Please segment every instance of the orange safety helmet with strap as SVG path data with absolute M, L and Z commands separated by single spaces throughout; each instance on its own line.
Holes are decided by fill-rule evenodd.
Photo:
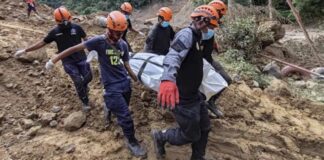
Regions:
M 114 31 L 124 31 L 126 30 L 128 25 L 126 17 L 125 18 L 124 14 L 119 11 L 112 11 L 114 12 L 110 12 L 107 18 L 107 28 Z
M 204 17 L 207 21 L 208 19 L 209 24 L 215 26 L 213 27 L 217 27 L 218 25 L 219 14 L 217 12 L 214 8 L 208 5 L 202 5 L 198 7 L 192 12 L 191 17 L 192 18 L 200 17 Z
M 129 13 L 127 14 L 131 14 L 133 9 L 132 5 L 128 2 L 124 2 L 121 6 L 120 9 L 123 11 Z
M 72 17 L 71 16 L 71 15 L 68 10 L 64 7 L 60 7 L 56 9 L 55 8 L 54 15 L 55 20 L 57 23 L 61 23 L 65 21 L 70 21 Z
M 211 1 L 208 5 L 209 5 L 215 8 L 218 12 L 219 13 L 223 15 L 226 15 L 227 10 L 227 6 L 226 5 L 223 1 L 219 0 L 215 0 Z
M 163 8 L 160 8 L 157 14 L 159 16 L 163 17 L 163 20 L 166 21 L 170 21 L 172 18 L 172 10 L 170 8 L 166 7 L 161 7 Z

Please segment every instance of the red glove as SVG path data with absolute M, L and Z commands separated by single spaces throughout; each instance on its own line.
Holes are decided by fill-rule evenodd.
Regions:
M 174 109 L 176 104 L 180 103 L 179 102 L 179 92 L 175 82 L 169 81 L 162 81 L 160 85 L 160 87 L 158 95 L 158 103 L 163 107 L 161 108 L 171 107 L 171 109 Z

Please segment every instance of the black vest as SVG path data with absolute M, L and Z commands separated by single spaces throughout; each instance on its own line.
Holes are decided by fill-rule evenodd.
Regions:
M 202 41 L 203 49 L 203 58 L 207 60 L 211 65 L 213 61 L 212 55 L 214 48 L 214 35 L 212 38 L 208 40 L 204 40 Z
M 166 28 L 164 28 L 159 25 L 157 26 L 156 27 L 156 37 L 153 43 L 153 47 L 152 49 L 153 53 L 157 53 L 159 55 L 166 55 L 168 52 L 170 47 L 171 35 L 172 30 L 170 26 Z
M 202 55 L 200 37 L 199 33 L 193 29 L 191 28 L 193 35 L 192 46 L 186 57 L 183 61 L 178 72 L 177 79 L 176 79 L 180 97 L 180 103 L 189 103 L 197 101 L 199 98 L 199 88 L 201 84 L 203 77 L 203 59 Z

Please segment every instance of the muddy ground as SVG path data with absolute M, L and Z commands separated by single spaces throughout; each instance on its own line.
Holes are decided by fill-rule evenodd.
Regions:
M 55 54 L 56 50 L 53 44 L 36 52 L 28 53 L 27 57 L 21 60 L 16 60 L 13 55 L 17 49 L 26 47 L 32 43 L 42 39 L 47 31 L 54 25 L 53 21 L 40 22 L 35 16 L 28 22 L 21 6 L 21 11 L 12 16 L 9 9 L 14 8 L 16 4 L 12 4 L 8 1 L 1 1 L 0 15 L 5 16 L 0 21 L 0 155 L 0 159 L 8 160 L 25 159 L 105 159 L 109 160 L 122 159 L 140 159 L 131 156 L 124 144 L 121 130 L 115 123 L 108 127 L 104 127 L 103 114 L 102 88 L 99 82 L 97 63 L 92 66 L 95 79 L 91 82 L 90 99 L 93 109 L 87 116 L 86 122 L 82 128 L 73 132 L 65 131 L 63 120 L 72 113 L 80 110 L 81 105 L 75 93 L 74 87 L 59 63 L 51 73 L 44 71 L 44 66 L 47 59 Z M 269 88 L 262 90 L 258 88 L 250 88 L 242 80 L 230 86 L 221 97 L 218 102 L 225 114 L 225 119 L 212 119 L 212 130 L 210 134 L 206 158 L 211 159 L 296 159 L 319 160 L 324 158 L 324 103 L 310 101 L 291 92 L 291 88 L 283 81 L 273 79 Z M 130 107 L 136 128 L 136 135 L 148 151 L 148 160 L 154 159 L 150 134 L 152 128 L 162 129 L 176 125 L 170 113 L 161 110 L 156 104 L 155 92 L 150 92 L 145 101 L 140 98 L 144 87 L 138 84 L 133 84 L 133 93 Z M 176 147 L 167 145 L 167 160 L 185 160 L 190 158 L 190 146 Z M 85 26 L 89 35 L 103 33 L 104 29 L 93 27 Z M 43 6 L 41 12 L 44 20 L 51 20 L 51 10 Z M 52 115 L 50 122 L 56 121 L 57 125 L 44 124 L 44 114 Z M 53 106 L 61 108 L 59 112 L 53 114 Z M 143 42 L 144 38 L 133 35 L 138 42 Z M 139 49 L 142 44 L 133 42 L 134 47 Z M 27 119 L 31 123 L 26 123 Z

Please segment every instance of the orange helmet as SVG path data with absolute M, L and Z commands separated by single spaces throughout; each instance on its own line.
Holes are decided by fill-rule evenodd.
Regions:
M 130 14 L 131 13 L 133 9 L 132 5 L 128 2 L 124 2 L 121 6 L 120 8 L 121 10 Z
M 215 0 L 211 1 L 208 5 L 209 5 L 213 7 L 220 13 L 223 15 L 226 15 L 227 10 L 227 6 L 226 5 L 223 1 L 219 0 Z
M 107 28 L 115 31 L 125 31 L 127 28 L 128 24 L 126 18 L 123 13 L 122 13 L 119 11 L 112 11 L 114 12 L 110 12 L 107 18 Z
M 159 16 L 164 17 L 162 18 L 166 21 L 170 21 L 172 18 L 172 10 L 170 8 L 166 7 L 161 7 L 163 8 L 160 8 L 157 14 Z
M 219 18 L 219 16 L 216 10 L 212 7 L 208 5 L 202 5 L 198 7 L 192 12 L 191 17 L 192 18 L 198 17 L 202 17 L 209 18 L 209 23 L 214 26 L 216 27 L 218 26 L 218 22 L 217 22 Z
M 64 7 L 60 7 L 56 9 L 55 9 L 54 13 L 54 17 L 56 22 L 59 23 L 63 22 L 64 20 L 69 21 L 70 21 L 72 17 L 71 16 L 71 15 L 68 10 Z

